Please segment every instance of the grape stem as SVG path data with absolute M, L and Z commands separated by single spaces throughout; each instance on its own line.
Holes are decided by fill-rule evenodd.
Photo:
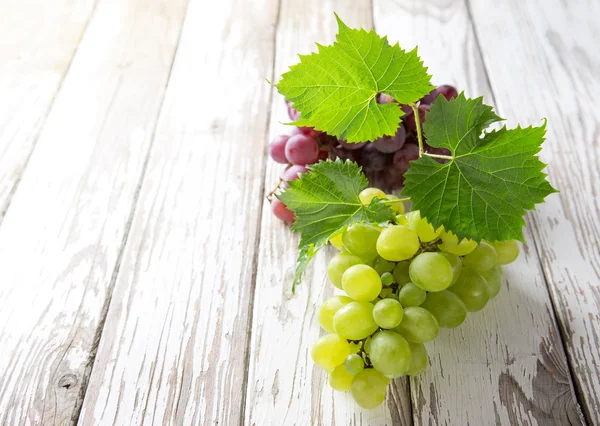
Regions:
M 282 178 L 280 177 L 278 182 L 276 186 L 267 194 L 266 198 L 269 202 L 273 202 L 272 201 L 273 196 L 281 186 L 283 182 L 284 182 Z
M 448 160 L 452 160 L 455 158 L 452 156 L 444 155 L 440 154 L 436 154 L 428 153 L 424 151 L 423 143 L 422 130 L 420 121 L 420 117 L 417 104 L 410 104 L 413 111 L 416 125 L 418 143 L 419 151 L 419 158 L 425 155 L 434 158 L 444 159 Z
M 455 157 L 441 154 L 433 154 L 425 152 L 422 154 L 433 158 L 438 158 L 442 159 L 453 160 L 454 158 Z
M 394 204 L 402 202 L 410 201 L 410 197 L 407 197 L 403 198 L 394 199 L 390 200 L 385 200 L 381 202 L 384 204 Z
M 422 132 L 418 107 L 416 104 L 410 104 L 414 114 L 414 117 L 416 126 L 418 143 L 419 153 L 419 157 L 421 157 L 424 153 L 422 136 Z

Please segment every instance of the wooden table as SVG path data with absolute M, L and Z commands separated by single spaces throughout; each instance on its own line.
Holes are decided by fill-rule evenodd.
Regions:
M 0 424 L 166 425 L 524 425 L 600 424 L 600 220 L 600 134 L 598 104 L 600 97 L 600 2 L 594 0 L 223 0 L 211 2 L 196 0 L 3 0 L 0 15 L 0 355 Z M 452 83 L 472 96 L 483 95 L 511 125 L 548 122 L 548 137 L 542 153 L 552 183 L 561 190 L 527 216 L 526 240 L 520 258 L 506 269 L 506 285 L 499 297 L 457 329 L 444 331 L 429 345 L 430 367 L 422 377 L 395 381 L 386 403 L 371 412 L 359 409 L 348 395 L 332 392 L 308 351 L 320 332 L 315 314 L 319 303 L 333 292 L 324 272 L 330 252 L 319 256 L 295 295 L 290 292 L 297 238 L 271 214 L 264 197 L 283 170 L 265 156 L 268 139 L 284 130 L 285 112 L 282 98 L 263 79 L 274 80 L 317 42 L 330 43 L 336 31 L 334 10 L 351 26 L 373 27 L 408 49 L 417 44 L 437 84 Z

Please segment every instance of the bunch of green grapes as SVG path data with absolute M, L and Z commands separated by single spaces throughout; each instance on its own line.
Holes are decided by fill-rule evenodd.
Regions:
M 366 188 L 360 195 L 362 204 L 369 204 L 374 197 L 386 199 L 398 215 L 394 223 L 382 228 L 374 224 L 360 223 L 353 224 L 329 241 L 340 251 L 329 263 L 328 276 L 332 283 L 346 294 L 328 298 L 319 309 L 318 322 L 327 333 L 316 341 L 312 348 L 312 359 L 329 373 L 329 382 L 333 389 L 351 392 L 354 399 L 362 408 L 373 408 L 382 403 L 390 380 L 405 375 L 417 375 L 426 370 L 428 359 L 424 344 L 437 336 L 440 328 L 455 328 L 465 321 L 468 312 L 480 311 L 500 291 L 502 280 L 502 266 L 517 259 L 519 249 L 516 241 L 493 242 L 462 240 L 441 228 L 435 229 L 416 211 L 405 213 L 402 202 L 393 203 L 395 196 L 387 195 L 377 188 Z

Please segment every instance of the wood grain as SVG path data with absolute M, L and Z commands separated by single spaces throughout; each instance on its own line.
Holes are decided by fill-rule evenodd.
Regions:
M 414 423 L 418 425 L 493 425 L 498 424 L 525 425 L 548 425 L 581 424 L 566 360 L 531 232 L 528 227 L 526 234 L 527 241 L 518 260 L 505 268 L 505 286 L 499 296 L 488 304 L 481 312 L 469 314 L 467 321 L 457 329 L 441 331 L 437 339 L 427 345 L 431 366 L 423 376 L 411 380 Z M 391 41 L 399 40 L 402 46 L 409 49 L 418 44 L 420 54 L 434 77 L 434 84 L 450 83 L 472 96 L 483 96 L 487 103 L 494 102 L 467 9 L 462 1 L 437 0 L 424 2 L 415 0 L 400 3 L 388 0 L 374 0 L 374 20 L 378 32 L 388 35 Z M 513 74 L 505 77 L 507 85 L 520 76 Z
M 600 95 L 600 59 L 597 46 L 600 32 L 596 17 L 600 12 L 600 4 L 596 1 L 565 2 L 556 0 L 522 2 L 515 0 L 499 2 L 485 0 L 471 2 L 472 13 L 500 112 L 512 122 L 539 123 L 542 117 L 548 118 L 547 138 L 541 156 L 548 165 L 549 180 L 560 190 L 528 216 L 531 229 L 566 343 L 567 351 L 580 398 L 590 424 L 600 425 L 600 226 L 598 220 L 600 213 L 600 132 L 598 111 L 595 105 Z M 488 16 L 508 16 L 513 18 L 502 22 L 487 19 Z
M 104 305 L 110 295 L 112 275 L 118 261 L 172 62 L 185 9 L 185 1 L 102 0 L 98 5 L 41 132 L 35 150 L 0 228 L 0 406 L 0 424 L 68 424 L 76 416 L 81 392 L 86 380 L 97 327 L 102 320 Z M 55 52 L 57 70 L 64 70 L 64 53 Z
M 0 16 L 0 105 L 0 222 L 3 217 L 42 127 L 50 107 L 61 84 L 95 5 L 96 0 L 61 0 L 50 2 L 40 2 L 36 0 L 7 0 L 2 2 L 2 12 Z
M 85 425 L 175 424 L 232 425 L 240 423 L 244 401 L 246 359 L 259 221 L 262 203 L 265 140 L 271 88 L 264 80 L 272 75 L 275 24 L 278 8 L 277 2 L 234 0 L 209 3 L 195 0 L 190 3 L 131 230 L 78 424 Z
M 298 237 L 272 215 L 268 202 L 264 201 L 252 326 L 252 335 L 246 407 L 246 425 L 331 425 L 335 424 L 350 425 L 410 424 L 410 404 L 405 381 L 398 381 L 389 394 L 385 404 L 374 410 L 360 410 L 349 394 L 332 391 L 327 382 L 327 375 L 312 362 L 310 348 L 321 332 L 316 315 L 322 301 L 333 294 L 334 287 L 327 279 L 326 266 L 333 253 L 326 250 L 318 255 L 294 294 L 290 291 L 297 252 Z M 372 27 L 370 1 L 306 1 L 301 3 L 283 0 L 278 24 L 275 75 L 276 80 L 291 65 L 297 62 L 297 54 L 315 51 L 315 42 L 327 44 L 333 41 L 337 28 L 334 11 L 350 26 Z M 289 127 L 279 124 L 288 120 L 283 98 L 274 91 L 269 136 L 290 132 Z M 276 184 L 285 167 L 270 160 L 267 164 L 265 195 Z

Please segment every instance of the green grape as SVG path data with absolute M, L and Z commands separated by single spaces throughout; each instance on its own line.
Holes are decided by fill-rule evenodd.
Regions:
M 343 364 L 336 367 L 331 373 L 329 377 L 329 383 L 331 387 L 335 390 L 342 391 L 350 391 L 355 375 L 348 372 Z
M 376 243 L 376 247 L 377 251 L 382 258 L 391 261 L 400 261 L 412 258 L 416 253 L 420 247 L 418 236 L 415 232 L 403 226 L 397 226 L 390 226 L 382 231 Z
M 450 232 L 442 231 L 439 237 L 442 239 L 442 243 L 438 244 L 438 247 L 441 251 L 453 254 L 457 256 L 464 256 L 468 254 L 476 248 L 477 244 L 474 240 L 463 239 L 459 244 L 457 236 Z
M 369 357 L 375 369 L 388 378 L 396 378 L 404 375 L 410 366 L 411 358 L 411 349 L 406 339 L 399 334 L 393 331 L 381 331 L 374 335 L 371 342 Z
M 385 329 L 391 329 L 397 327 L 401 322 L 403 315 L 403 310 L 402 306 L 398 301 L 391 299 L 382 299 L 374 306 L 373 313 L 373 317 L 378 326 Z
M 519 253 L 519 248 L 518 244 L 516 240 L 509 240 L 507 241 L 499 241 L 492 243 L 497 253 L 497 264 L 502 265 L 508 264 L 513 262 L 518 257 Z
M 387 272 L 392 272 L 395 266 L 395 262 L 390 262 L 378 256 L 374 261 L 373 264 L 373 268 L 381 275 Z
M 493 299 L 500 292 L 502 284 L 502 269 L 500 265 L 497 265 L 489 270 L 481 273 L 487 284 L 487 288 L 489 299 Z
M 389 379 L 384 376 L 373 368 L 369 368 L 362 371 L 356 375 L 352 383 L 351 389 L 351 393 L 354 399 L 359 406 L 366 409 L 372 409 L 380 405 L 384 400 Z
M 362 223 L 356 223 L 349 226 L 344 232 L 342 238 L 343 244 L 346 250 L 355 255 L 365 260 L 372 261 L 377 255 L 377 251 L 376 246 L 380 231 L 373 226 Z
M 449 287 L 453 278 L 453 269 L 449 262 L 441 253 L 435 252 L 426 252 L 420 254 L 413 259 L 409 267 L 409 274 L 412 282 L 419 287 L 427 291 L 441 291 Z
M 342 252 L 344 249 L 342 241 L 342 233 L 340 233 L 333 237 L 330 237 L 329 241 L 333 247 L 335 247 L 338 251 Z
M 336 334 L 326 334 L 328 335 L 321 336 L 313 345 L 311 353 L 313 361 L 327 372 L 331 372 L 338 366 L 344 362 L 346 357 L 349 355 L 349 344 L 345 339 Z
M 408 226 L 408 220 L 405 214 L 398 214 L 395 219 L 396 224 L 402 226 Z
M 376 298 L 382 290 L 382 282 L 380 277 L 374 269 L 366 265 L 353 265 L 346 270 L 342 277 L 342 289 L 353 299 L 359 301 L 370 301 Z
M 374 198 L 379 198 L 384 200 L 388 198 L 385 193 L 381 190 L 377 188 L 369 187 L 362 190 L 359 194 L 359 199 L 363 205 L 369 205 Z
M 388 287 L 384 287 L 381 291 L 379 295 L 379 297 L 383 299 L 388 297 L 393 291 L 393 289 Z
M 403 320 L 395 330 L 405 337 L 408 340 L 415 343 L 424 343 L 434 339 L 437 335 L 439 331 L 439 325 L 432 313 L 420 307 L 408 307 L 404 309 Z
M 399 301 L 403 307 L 413 307 L 420 306 L 426 298 L 427 293 L 422 289 L 418 287 L 413 283 L 409 282 L 400 289 L 398 296 Z
M 456 281 L 460 275 L 460 273 L 462 269 L 462 263 L 461 258 L 455 255 L 449 253 L 441 252 L 440 253 L 447 259 L 451 266 L 453 271 L 453 276 L 451 285 L 453 285 Z
M 406 261 L 401 262 L 397 263 L 393 271 L 393 276 L 396 282 L 401 286 L 409 282 L 410 282 L 409 270 L 410 262 Z
M 367 337 L 369 338 L 365 339 L 363 346 L 364 351 L 368 354 L 369 354 L 370 348 L 370 344 L 372 339 L 371 337 Z
M 333 318 L 336 312 L 343 306 L 347 304 L 352 302 L 353 300 L 348 297 L 344 296 L 333 296 L 326 300 L 320 308 L 318 315 L 318 319 L 319 323 L 323 329 L 330 333 L 335 333 L 333 325 Z
M 386 272 L 381 275 L 382 286 L 388 286 L 394 283 L 394 279 L 392 274 L 388 272 Z
M 428 365 L 428 358 L 426 350 L 424 345 L 419 343 L 409 343 L 411 351 L 411 361 L 410 366 L 406 374 L 410 376 L 414 376 L 423 373 L 426 369 Z
M 469 312 L 479 311 L 485 306 L 489 299 L 486 281 L 479 272 L 468 266 L 463 266 L 461 274 L 457 281 L 449 290 L 457 295 L 462 301 Z
M 348 253 L 340 253 L 332 258 L 328 265 L 328 276 L 330 280 L 337 288 L 342 289 L 342 277 L 345 271 L 350 267 L 358 264 L 362 264 L 365 262 L 358 257 Z
M 419 238 L 423 242 L 429 242 L 434 240 L 438 238 L 444 228 L 440 226 L 436 231 L 434 228 L 425 218 L 421 218 L 419 210 L 415 210 L 406 214 L 408 224 L 408 228 L 416 232 Z
M 463 258 L 463 264 L 472 268 L 480 272 L 485 272 L 492 268 L 497 263 L 497 255 L 496 251 L 492 245 L 482 240 L 481 243 L 470 253 Z
M 398 294 L 393 292 L 392 293 L 386 296 L 385 298 L 388 298 L 399 301 Z
M 350 354 L 357 354 L 360 350 L 360 343 L 349 342 L 350 352 Z
M 333 319 L 334 328 L 337 334 L 344 338 L 351 340 L 361 340 L 369 336 L 375 332 L 378 327 L 373 318 L 373 310 L 374 306 L 368 302 L 352 302 L 338 309 Z
M 464 322 L 467 316 L 467 311 L 465 305 L 457 295 L 447 290 L 439 292 L 432 292 L 428 293 L 426 299 L 421 305 L 421 307 L 431 312 L 436 319 L 440 327 L 447 328 L 453 328 L 457 327 Z
M 390 205 L 391 209 L 397 214 L 404 214 L 405 211 L 403 202 L 399 201 L 398 202 L 392 203 Z M 388 200 L 400 200 L 398 199 L 400 198 L 395 195 L 387 195 Z
M 344 363 L 345 369 L 351 374 L 355 375 L 361 372 L 364 368 L 364 362 L 361 356 L 357 354 L 350 354 L 346 359 Z

